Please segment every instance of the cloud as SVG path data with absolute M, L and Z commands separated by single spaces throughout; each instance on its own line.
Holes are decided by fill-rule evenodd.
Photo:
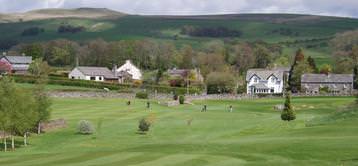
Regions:
M 358 17 L 358 12 L 357 8 L 358 4 L 358 0 L 276 0 L 0 0 L 0 12 L 20 12 L 42 8 L 67 8 L 90 7 L 107 8 L 133 14 L 144 14 L 179 15 L 202 14 L 212 14 L 235 13 L 288 13 L 311 14 L 318 14 L 340 16 Z

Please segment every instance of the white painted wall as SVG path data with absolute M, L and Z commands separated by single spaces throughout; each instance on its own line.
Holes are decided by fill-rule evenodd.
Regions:
M 68 78 L 71 79 L 87 80 L 91 80 L 91 76 L 87 76 L 82 73 L 81 71 L 76 68 L 74 69 L 69 73 Z M 103 82 L 104 81 L 104 77 L 102 76 L 95 76 L 95 80 L 93 81 L 99 81 Z
M 274 76 L 270 76 L 267 80 L 264 80 L 254 75 L 249 81 L 247 84 L 247 94 L 251 94 L 251 91 L 250 86 L 260 83 L 262 83 L 266 85 L 267 87 L 271 89 L 272 88 L 274 89 L 274 93 L 283 93 L 284 89 L 284 81 L 282 80 L 280 80 Z
M 125 71 L 132 75 L 132 79 L 137 80 L 141 80 L 142 78 L 142 74 L 140 70 L 129 61 L 131 60 L 127 60 L 126 63 L 117 69 L 117 72 L 120 72 Z

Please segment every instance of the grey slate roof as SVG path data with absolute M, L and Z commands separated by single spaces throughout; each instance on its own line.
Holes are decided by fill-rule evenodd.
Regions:
M 31 64 L 32 62 L 32 57 L 30 56 L 2 56 L 4 57 L 12 64 Z
M 266 80 L 272 75 L 273 75 L 279 79 L 279 80 L 283 80 L 283 77 L 285 72 L 289 72 L 289 68 L 276 68 L 274 69 L 251 69 L 247 71 L 246 77 L 246 81 L 250 81 L 251 78 L 255 75 L 264 80 Z
M 112 71 L 105 67 L 87 67 L 82 66 L 78 67 L 75 67 L 80 71 L 85 75 L 88 76 L 102 76 L 106 79 L 117 79 Z
M 257 89 L 270 89 L 263 83 L 259 83 L 257 84 L 251 85 Z
M 353 83 L 353 74 L 327 74 L 329 75 L 323 74 L 305 74 L 301 76 L 301 82 L 306 83 Z

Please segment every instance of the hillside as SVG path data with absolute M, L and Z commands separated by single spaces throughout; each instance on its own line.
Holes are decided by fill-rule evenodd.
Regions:
M 285 14 L 244 14 L 222 15 L 186 16 L 150 16 L 128 15 L 106 9 L 99 9 L 81 8 L 79 9 L 51 9 L 31 11 L 23 14 L 4 15 L 0 15 L 0 20 L 7 23 L 0 24 L 1 41 L 6 41 L 11 40 L 10 43 L 31 42 L 37 42 L 46 41 L 63 38 L 78 41 L 85 41 L 93 39 L 102 38 L 108 41 L 128 40 L 137 39 L 153 39 L 159 41 L 171 42 L 178 46 L 185 44 L 190 44 L 195 48 L 199 48 L 209 42 L 216 41 L 234 42 L 259 40 L 271 43 L 278 43 L 284 47 L 284 53 L 291 55 L 298 47 L 303 47 L 317 60 L 319 64 L 331 62 L 330 56 L 331 50 L 328 46 L 329 41 L 335 34 L 351 30 L 358 28 L 358 19 L 307 15 Z M 197 37 L 191 36 L 181 33 L 184 26 L 207 28 L 211 28 L 222 27 L 242 33 L 239 37 L 232 37 L 228 38 L 220 37 Z M 84 27 L 85 30 L 79 33 L 58 33 L 58 28 L 63 25 L 70 25 L 76 27 Z M 22 36 L 23 31 L 33 27 L 38 27 L 44 30 L 44 32 L 31 36 Z M 19 18 L 23 18 L 22 22 L 16 22 Z
M 91 18 L 89 19 L 110 18 L 114 19 L 126 15 L 123 13 L 117 12 L 112 10 L 101 8 L 80 8 L 76 9 L 43 9 L 31 11 L 23 13 L 5 14 L 1 14 L 0 17 L 0 23 L 19 22 L 27 21 L 40 20 L 46 19 L 61 18 Z

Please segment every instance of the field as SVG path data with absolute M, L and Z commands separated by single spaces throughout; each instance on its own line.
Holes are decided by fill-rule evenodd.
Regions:
M 297 112 L 297 120 L 289 123 L 280 120 L 280 113 L 273 109 L 274 105 L 283 103 L 283 99 L 267 99 L 232 101 L 197 101 L 192 105 L 186 105 L 169 108 L 158 104 L 153 100 L 151 110 L 145 109 L 145 100 L 135 100 L 131 106 L 127 106 L 123 99 L 53 99 L 53 119 L 64 118 L 69 122 L 69 127 L 30 138 L 30 146 L 18 148 L 15 152 L 0 152 L 0 165 L 12 166 L 17 165 L 69 165 L 73 166 L 102 165 L 132 165 L 159 166 L 163 165 L 178 166 L 188 166 L 203 165 L 207 166 L 244 165 L 354 165 L 358 163 L 358 117 L 354 116 L 323 125 L 308 127 L 304 125 L 311 120 L 325 116 L 342 108 L 354 100 L 350 97 L 317 97 L 313 98 L 293 98 L 293 104 Z M 90 120 L 95 126 L 102 120 L 101 128 L 96 134 L 84 136 L 76 133 L 76 124 L 83 119 Z M 137 133 L 138 122 L 141 118 L 150 116 L 155 122 L 147 136 Z M 199 112 L 204 104 L 208 104 L 208 112 Z M 233 105 L 234 109 L 232 113 L 227 111 L 229 105 Z M 192 118 L 192 125 L 187 124 Z M 21 138 L 17 138 L 20 144 Z

